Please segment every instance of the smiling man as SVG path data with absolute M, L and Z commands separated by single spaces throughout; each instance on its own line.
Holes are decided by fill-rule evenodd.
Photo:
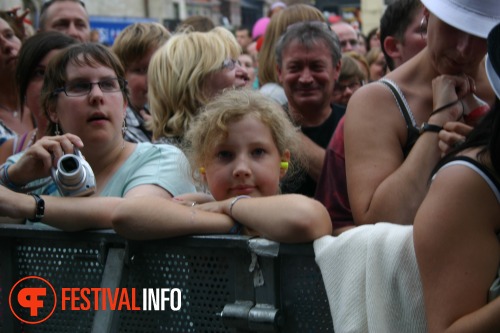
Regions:
M 290 27 L 277 43 L 276 52 L 279 79 L 285 91 L 288 101 L 288 109 L 291 119 L 301 128 L 302 144 L 301 149 L 306 160 L 307 168 L 306 173 L 299 183 L 289 184 L 283 184 L 282 190 L 286 193 L 299 193 L 309 196 L 314 196 L 317 180 L 321 171 L 325 154 L 325 149 L 336 127 L 339 120 L 345 112 L 344 108 L 331 104 L 335 82 L 338 78 L 341 64 L 341 52 L 338 38 L 324 23 L 316 22 L 303 22 Z

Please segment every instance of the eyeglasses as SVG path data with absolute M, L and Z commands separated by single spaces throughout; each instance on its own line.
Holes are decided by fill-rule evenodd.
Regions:
M 352 91 L 358 89 L 364 83 L 361 81 L 354 81 L 347 84 L 341 84 L 341 83 L 337 81 L 336 83 L 335 81 L 334 92 L 339 93 L 343 93 L 347 90 L 345 89 L 349 89 Z
M 55 96 L 62 92 L 64 92 L 66 96 L 71 97 L 76 97 L 88 95 L 93 88 L 94 85 L 97 84 L 103 93 L 112 93 L 125 90 L 126 85 L 127 81 L 122 78 L 110 78 L 95 82 L 76 82 L 70 83 L 64 86 L 53 91 L 52 96 Z
M 235 59 L 228 58 L 224 60 L 222 64 L 221 69 L 227 69 L 231 71 L 232 70 L 236 67 L 236 65 L 242 66 L 241 65 L 240 61 Z

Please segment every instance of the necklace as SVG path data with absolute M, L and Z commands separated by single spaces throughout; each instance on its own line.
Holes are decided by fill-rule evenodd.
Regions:
M 37 129 L 35 129 L 25 149 L 29 148 L 30 146 L 36 142 Z
M 10 109 L 2 104 L 0 104 L 0 108 L 12 114 L 14 118 L 17 118 L 18 116 L 18 112 L 19 114 L 18 110 L 14 109 Z

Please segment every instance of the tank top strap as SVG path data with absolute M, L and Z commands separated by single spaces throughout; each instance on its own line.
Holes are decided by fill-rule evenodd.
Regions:
M 419 136 L 419 130 L 417 124 L 406 99 L 403 93 L 399 87 L 394 81 L 384 78 L 383 78 L 376 82 L 383 84 L 388 87 L 395 99 L 397 105 L 401 113 L 405 120 L 407 128 L 407 139 L 406 144 L 403 148 L 404 155 L 407 156 Z

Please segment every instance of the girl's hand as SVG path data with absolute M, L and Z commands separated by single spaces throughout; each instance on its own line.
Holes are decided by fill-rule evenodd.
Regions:
M 200 204 L 214 201 L 214 198 L 209 194 L 199 192 L 195 193 L 189 193 L 176 196 L 171 199 L 175 202 L 186 206 L 191 206 L 194 204 Z
M 25 151 L 21 158 L 14 164 L 10 166 L 8 170 L 9 174 L 9 179 L 18 186 L 22 186 L 34 180 L 50 176 L 52 168 L 56 167 L 59 158 L 65 154 L 74 153 L 74 147 L 83 148 L 83 143 L 78 136 L 71 134 L 65 134 L 61 136 L 46 136 L 42 138 Z
M 234 198 L 232 198 L 221 201 L 216 201 L 208 202 L 201 204 L 195 204 L 194 208 L 205 211 L 210 212 L 219 213 L 229 215 L 229 207 L 233 199 Z

